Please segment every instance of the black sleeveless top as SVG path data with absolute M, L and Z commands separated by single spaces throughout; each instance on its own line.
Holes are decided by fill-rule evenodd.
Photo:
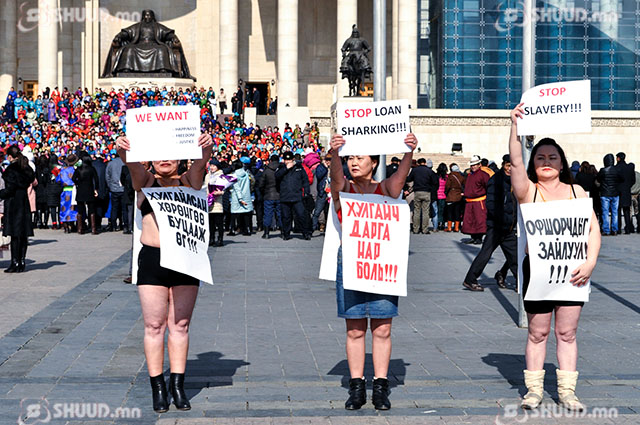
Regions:
M 143 217 L 153 212 L 153 210 L 146 196 L 140 206 L 140 210 Z M 155 178 L 154 181 L 151 187 L 162 187 L 157 181 Z

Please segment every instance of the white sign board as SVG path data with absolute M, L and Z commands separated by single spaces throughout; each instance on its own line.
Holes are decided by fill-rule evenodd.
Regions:
M 408 100 L 394 100 L 390 101 L 358 103 L 350 102 L 338 102 L 336 109 L 336 121 L 337 133 L 342 135 L 345 140 L 345 144 L 339 151 L 339 156 L 354 155 L 368 155 L 389 154 L 409 152 L 410 148 L 403 142 L 410 130 L 409 107 Z
M 591 132 L 591 84 L 590 80 L 559 82 L 536 86 L 526 91 L 521 98 L 522 107 L 524 111 L 523 118 L 519 119 L 517 124 L 518 136 L 527 135 L 585 133 Z
M 160 238 L 160 246 L 161 266 L 196 278 L 204 282 L 213 284 L 210 261 L 207 253 L 209 237 L 208 206 L 206 189 L 196 190 L 185 187 L 172 187 L 160 188 L 150 187 L 141 189 L 149 201 L 155 215 L 159 230 Z
M 531 274 L 527 291 L 524 300 L 529 301 L 551 300 L 560 301 L 580 301 L 585 302 L 589 300 L 590 282 L 580 287 L 573 285 L 570 281 L 573 271 L 587 261 L 587 250 L 593 207 L 592 198 L 579 198 L 581 199 L 520 204 L 521 219 L 519 229 L 519 239 L 526 238 L 526 242 L 519 244 L 519 259 L 524 258 L 524 246 L 528 247 Z
M 340 192 L 342 216 L 343 285 L 345 289 L 381 294 L 401 296 L 407 296 L 407 275 L 410 220 L 409 205 L 403 200 L 372 194 L 357 194 Z
M 337 256 L 341 241 L 341 224 L 339 221 L 333 200 L 331 198 L 329 208 L 329 213 L 327 219 L 319 276 L 319 279 L 335 281 L 337 276 Z
M 202 159 L 202 148 L 198 146 L 198 139 L 201 133 L 200 128 L 200 108 L 195 105 L 179 106 L 145 107 L 126 110 L 126 135 L 130 143 L 130 150 L 127 154 L 127 162 L 192 159 Z

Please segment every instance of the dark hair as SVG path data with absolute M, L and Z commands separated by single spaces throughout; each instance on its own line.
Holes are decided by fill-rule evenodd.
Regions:
M 626 157 L 625 153 L 623 152 L 619 152 L 616 156 L 622 161 L 624 161 Z
M 589 173 L 590 169 L 590 165 L 588 161 L 583 161 L 580 167 L 579 172 L 585 173 Z
M 447 175 L 447 171 L 448 171 L 447 167 L 445 163 L 440 163 L 438 166 L 436 171 L 438 175 L 442 178 L 445 178 Z
M 233 160 L 232 166 L 234 170 L 242 169 L 244 166 L 244 164 L 239 160 L 235 160 L 234 162 Z
M 484 158 L 482 158 L 481 161 L 481 165 L 485 167 L 488 166 L 489 162 L 488 159 Z
M 527 169 L 528 178 L 534 183 L 538 183 L 538 179 L 535 168 L 534 159 L 538 149 L 542 146 L 551 146 L 556 148 L 560 156 L 562 166 L 559 177 L 560 181 L 566 184 L 572 184 L 573 180 L 566 156 L 563 150 L 554 139 L 548 138 L 542 138 L 533 148 Z
M 11 145 L 6 151 L 6 155 L 17 159 L 17 163 L 19 164 L 21 169 L 25 169 L 30 166 L 29 165 L 29 161 L 21 152 L 18 146 L 16 145 Z

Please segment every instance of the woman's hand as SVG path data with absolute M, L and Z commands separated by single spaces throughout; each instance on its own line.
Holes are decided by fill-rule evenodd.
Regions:
M 577 268 L 572 272 L 572 276 L 570 282 L 572 285 L 580 287 L 585 285 L 590 278 L 594 268 L 596 266 L 590 262 L 585 262 Z
M 414 133 L 408 133 L 404 141 L 406 145 L 410 148 L 412 153 L 416 148 L 418 143 L 418 141 L 416 137 Z
M 517 126 L 517 122 L 518 118 L 522 119 L 523 117 L 524 111 L 522 107 L 525 103 L 520 103 L 512 110 L 510 115 L 512 124 Z
M 215 190 L 214 189 L 213 194 L 217 196 L 224 195 L 224 191 L 220 190 Z
M 126 151 L 130 151 L 130 144 L 128 140 L 125 136 L 121 136 L 117 138 L 116 143 L 116 149 L 122 149 Z
M 213 145 L 213 140 L 210 134 L 208 133 L 202 133 L 199 137 L 198 142 L 198 146 L 204 148 L 208 147 Z
M 338 155 L 338 151 L 345 143 L 345 141 L 342 135 L 338 134 L 334 134 L 331 139 L 330 143 L 330 147 L 336 156 Z

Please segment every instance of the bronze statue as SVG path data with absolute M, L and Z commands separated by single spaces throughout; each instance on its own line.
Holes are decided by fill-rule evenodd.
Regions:
M 123 29 L 113 39 L 104 67 L 102 78 L 119 77 L 128 74 L 146 74 L 155 73 L 177 78 L 190 78 L 195 80 L 190 73 L 181 43 L 174 31 L 157 22 L 153 10 L 143 10 L 142 21 Z
M 349 82 L 349 96 L 359 96 L 362 90 L 365 79 L 369 77 L 372 72 L 368 56 L 371 49 L 369 43 L 361 37 L 356 25 L 353 25 L 351 37 L 346 40 L 341 48 L 342 54 L 342 59 L 340 69 L 343 78 L 347 78 Z

